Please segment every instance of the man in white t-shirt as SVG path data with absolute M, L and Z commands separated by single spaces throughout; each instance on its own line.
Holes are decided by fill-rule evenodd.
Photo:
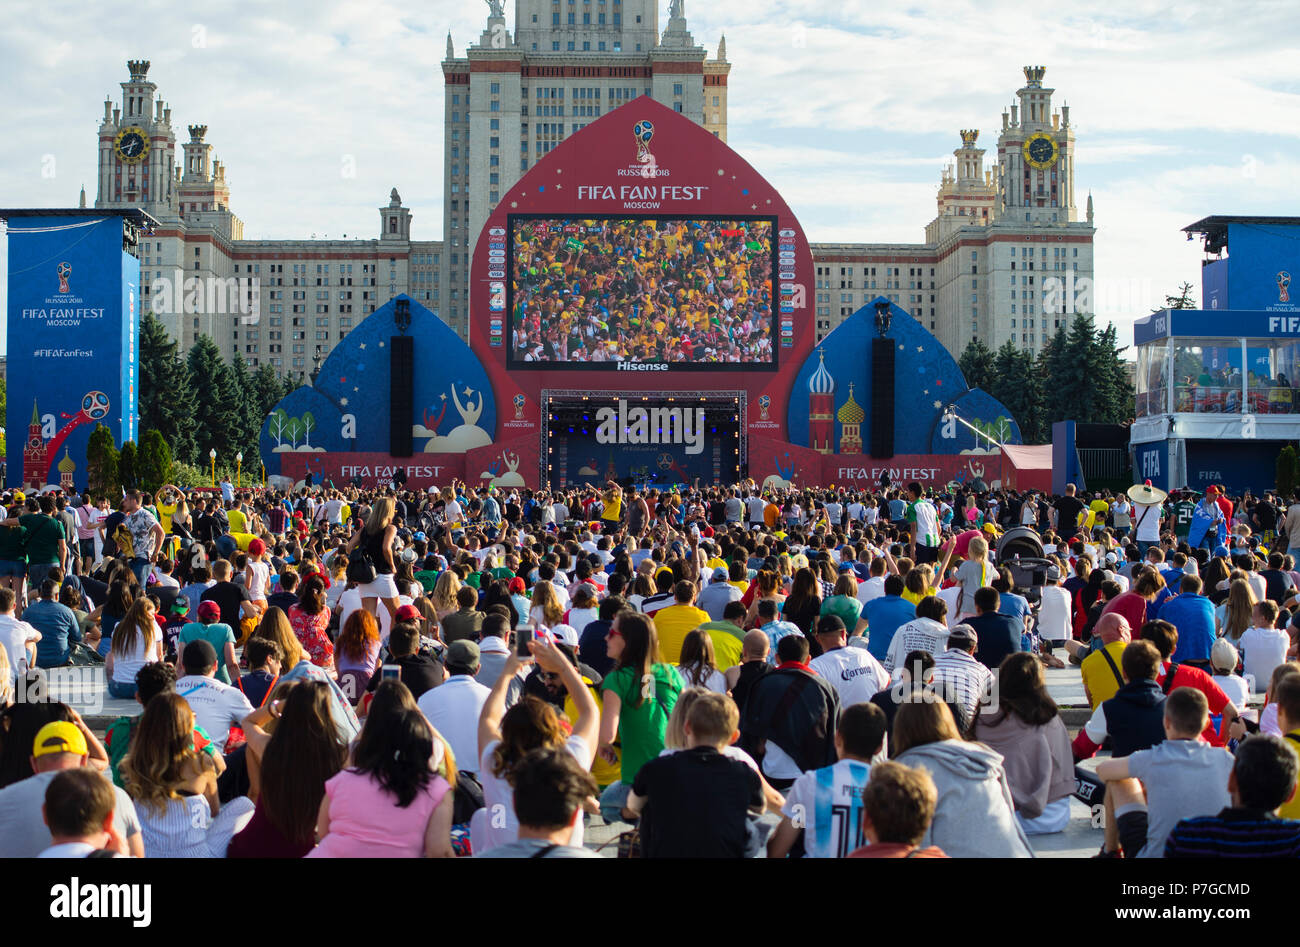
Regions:
M 449 676 L 444 683 L 425 692 L 418 700 L 418 706 L 429 722 L 444 738 L 451 747 L 458 768 L 471 772 L 478 772 L 478 726 L 480 714 L 490 692 L 489 688 L 474 679 L 480 668 L 480 654 L 478 644 L 464 638 L 450 643 L 444 655 L 444 666 Z
M 16 681 L 17 677 L 31 667 L 35 666 L 36 644 L 42 638 L 42 634 L 29 624 L 20 620 L 15 617 L 15 593 L 9 588 L 0 588 L 0 643 L 7 652 L 10 670 L 10 684 Z
M 766 501 L 756 493 L 747 498 L 746 503 L 749 526 L 762 526 L 764 523 L 764 513 L 766 506 Z
M 197 639 L 185 645 L 181 655 L 184 674 L 176 683 L 176 692 L 188 702 L 194 714 L 195 724 L 208 733 L 217 751 L 224 754 L 225 746 L 231 727 L 239 725 L 245 717 L 253 712 L 253 707 L 240 688 L 221 683 L 214 678 L 217 665 L 217 655 L 211 644 L 204 639 Z
M 1147 480 L 1144 484 L 1130 488 L 1127 494 L 1133 505 L 1131 514 L 1134 525 L 1134 537 L 1141 555 L 1145 555 L 1150 545 L 1159 545 L 1162 516 L 1162 505 L 1167 496 L 1166 492 L 1152 486 L 1151 481 Z
M 861 828 L 862 793 L 870 776 L 870 764 L 882 751 L 888 724 L 883 710 L 870 702 L 844 707 L 834 739 L 839 760 L 831 766 L 807 772 L 797 779 L 788 791 L 780 823 L 767 844 L 768 858 L 785 858 L 802 832 L 805 854 L 813 858 L 842 858 L 866 843 Z
M 878 556 L 871 560 L 869 568 L 871 577 L 859 583 L 857 598 L 864 605 L 868 602 L 884 595 L 884 587 L 886 567 L 884 560 Z
M 888 685 L 889 675 L 865 648 L 847 648 L 847 631 L 842 620 L 837 615 L 823 615 L 816 622 L 816 638 L 824 652 L 809 663 L 812 670 L 824 678 L 838 692 L 842 708 L 870 701 L 873 696 Z
M 1058 648 L 1072 637 L 1071 608 L 1070 593 L 1061 586 L 1061 575 L 1058 566 L 1049 566 L 1046 573 L 1046 581 L 1040 592 L 1040 604 L 1038 614 L 1038 631 L 1040 639 Z
M 1290 645 L 1288 632 L 1273 627 L 1278 615 L 1278 606 L 1272 601 L 1264 600 L 1255 604 L 1252 613 L 1252 626 L 1243 632 L 1237 646 L 1242 655 L 1244 676 L 1253 676 L 1257 687 L 1262 689 L 1268 684 L 1275 669 L 1286 660 L 1286 653 Z

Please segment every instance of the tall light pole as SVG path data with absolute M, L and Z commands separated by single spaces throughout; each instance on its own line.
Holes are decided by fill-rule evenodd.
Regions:
M 217 455 L 215 449 L 215 448 L 209 450 L 209 455 L 211 463 L 212 475 L 212 486 L 216 488 L 215 467 L 215 460 Z
M 242 487 L 242 452 L 238 452 L 236 456 L 237 462 L 237 487 Z

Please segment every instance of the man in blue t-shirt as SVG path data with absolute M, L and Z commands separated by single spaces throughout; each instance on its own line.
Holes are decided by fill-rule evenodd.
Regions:
M 39 600 L 31 605 L 23 612 L 22 619 L 38 631 L 42 636 L 37 645 L 36 666 L 42 668 L 53 668 L 68 664 L 72 645 L 82 640 L 81 630 L 75 615 L 70 609 L 56 601 L 58 585 L 53 579 L 44 579 L 39 589 Z
M 1203 586 L 1199 576 L 1189 574 L 1182 577 L 1179 586 L 1179 593 L 1167 599 L 1160 608 L 1159 618 L 1172 624 L 1178 629 L 1178 643 L 1170 659 L 1176 663 L 1189 663 L 1195 666 L 1205 666 L 1209 664 L 1211 650 L 1216 639 L 1214 607 L 1208 598 L 1200 594 Z
M 884 661 L 895 633 L 901 627 L 916 618 L 916 609 L 912 603 L 901 597 L 904 590 L 903 579 L 897 575 L 890 575 L 885 579 L 884 588 L 885 594 L 870 600 L 862 608 L 858 631 L 862 630 L 864 623 L 868 636 L 867 651 L 879 661 Z

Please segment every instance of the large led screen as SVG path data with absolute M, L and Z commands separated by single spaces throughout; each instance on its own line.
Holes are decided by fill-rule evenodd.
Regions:
M 594 219 L 510 217 L 510 365 L 514 368 L 559 368 L 649 371 L 743 369 L 776 369 L 773 293 L 773 218 L 606 218 Z

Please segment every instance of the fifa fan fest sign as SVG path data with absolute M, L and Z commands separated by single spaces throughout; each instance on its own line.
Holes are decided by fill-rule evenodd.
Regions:
M 964 426 L 942 423 L 948 406 L 997 442 L 1019 444 L 1019 431 L 1006 409 L 983 392 L 969 389 L 955 362 L 933 336 L 903 310 L 893 306 L 889 340 L 898 347 L 893 458 L 873 459 L 865 453 L 873 420 L 870 350 L 878 317 L 868 305 L 815 347 L 815 270 L 805 233 L 781 195 L 739 155 L 700 125 L 643 96 L 599 118 L 558 145 L 506 191 L 479 236 L 471 262 L 469 345 L 417 301 L 402 296 L 377 310 L 335 347 L 313 385 L 285 398 L 263 426 L 261 452 L 275 483 L 387 483 L 396 475 L 412 488 L 462 479 L 472 485 L 519 486 L 603 484 L 606 479 L 649 485 L 730 483 L 744 474 L 767 485 L 876 485 L 881 471 L 937 485 L 996 477 L 986 437 L 981 447 Z M 389 347 L 398 333 L 414 339 L 412 456 L 392 457 Z
M 117 443 L 137 439 L 139 303 L 139 260 L 126 248 L 133 243 L 138 214 L 82 209 L 51 211 L 29 210 L 0 211 L 8 226 L 8 281 L 6 463 L 5 485 L 39 489 L 51 484 L 67 490 L 87 488 L 86 446 L 96 423 L 108 425 Z

